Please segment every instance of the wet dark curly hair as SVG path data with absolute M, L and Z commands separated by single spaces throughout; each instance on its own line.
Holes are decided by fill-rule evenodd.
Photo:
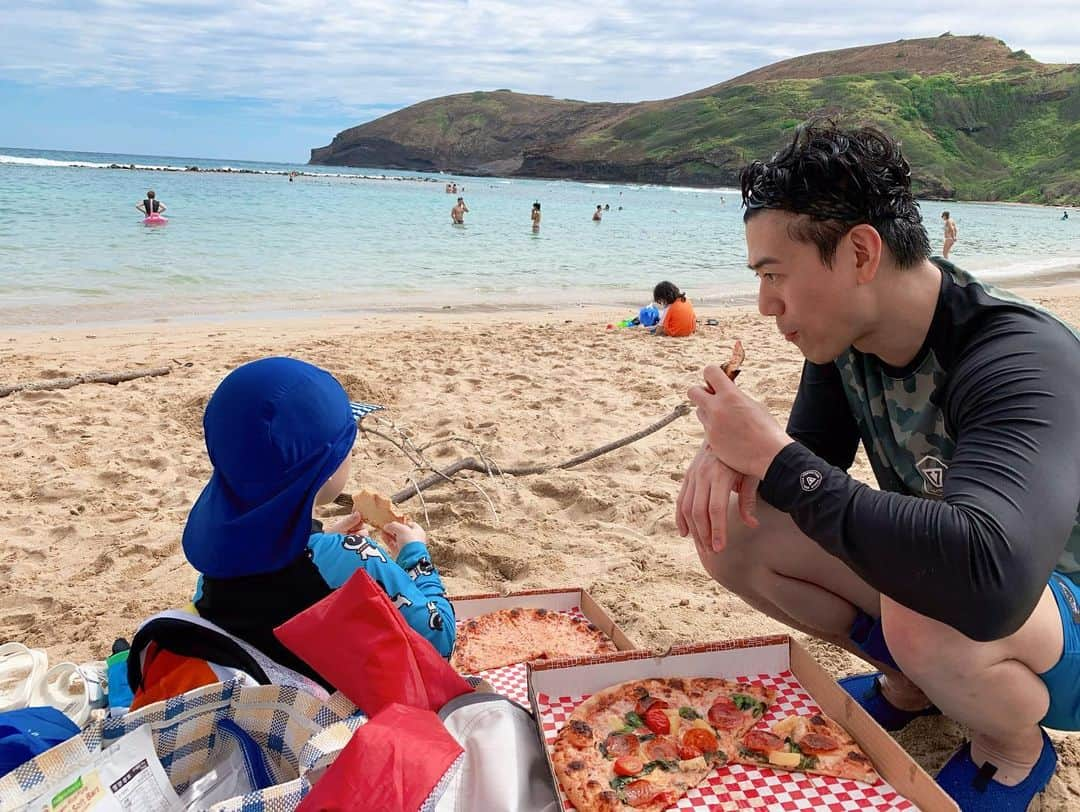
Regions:
M 830 120 L 811 120 L 798 128 L 791 143 L 766 162 L 754 161 L 740 173 L 745 222 L 765 209 L 776 209 L 808 216 L 792 224 L 791 237 L 816 244 L 823 262 L 830 266 L 839 242 L 852 227 L 867 223 L 875 228 L 900 268 L 912 267 L 930 256 L 929 240 L 911 189 L 910 167 L 897 143 L 875 128 L 843 129 Z

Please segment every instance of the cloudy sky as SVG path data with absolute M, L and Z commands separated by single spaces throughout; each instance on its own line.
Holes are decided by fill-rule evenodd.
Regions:
M 336 0 L 13 0 L 0 25 L 0 146 L 8 146 L 304 162 L 311 147 L 327 144 L 337 131 L 430 97 L 471 90 L 505 88 L 566 98 L 619 101 L 670 97 L 713 84 L 751 69 L 802 53 L 953 32 L 994 36 L 1044 62 L 1080 62 L 1080 4 L 1073 0 L 871 3 L 754 0 L 737 11 L 734 4 L 680 0 L 604 0 L 586 3 L 567 0 Z

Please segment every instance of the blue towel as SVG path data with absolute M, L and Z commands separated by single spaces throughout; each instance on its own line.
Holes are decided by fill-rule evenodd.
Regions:
M 42 753 L 80 733 L 80 728 L 63 713 L 53 707 L 34 707 L 0 713 L 0 778 Z

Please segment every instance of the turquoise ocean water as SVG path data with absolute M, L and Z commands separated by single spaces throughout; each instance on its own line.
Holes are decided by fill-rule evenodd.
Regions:
M 649 301 L 654 283 L 669 278 L 703 304 L 741 298 L 754 292 L 754 279 L 747 269 L 738 193 L 730 190 L 482 178 L 200 159 L 0 148 L 0 324 L 11 327 L 163 319 L 242 317 L 246 315 L 438 310 L 444 307 L 574 307 L 584 302 L 635 307 Z M 952 257 L 962 266 L 992 280 L 1080 271 L 1080 213 L 1070 210 L 1070 221 L 1061 221 L 1061 210 L 1034 206 L 926 202 L 921 204 L 935 250 L 941 249 L 940 212 L 947 207 L 959 223 L 960 239 Z M 150 187 L 167 206 L 168 226 L 147 228 L 133 207 Z M 456 180 L 470 210 L 464 227 L 450 225 L 449 211 L 455 199 L 443 187 Z M 529 228 L 531 203 L 542 203 L 543 223 L 538 234 Z M 600 224 L 590 220 L 597 203 L 611 206 Z M 235 172 L 177 171 L 193 165 L 203 169 L 231 167 Z M 289 183 L 290 170 L 306 173 Z M 136 169 L 108 169 L 112 163 Z

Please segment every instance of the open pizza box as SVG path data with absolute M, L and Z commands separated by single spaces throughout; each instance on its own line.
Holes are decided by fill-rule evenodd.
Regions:
M 769 724 L 789 715 L 822 712 L 846 728 L 874 764 L 884 783 L 873 786 L 856 781 L 747 765 L 727 765 L 714 772 L 670 809 L 702 811 L 748 809 L 911 810 L 959 812 L 956 804 L 900 746 L 821 667 L 801 645 L 785 634 L 764 637 L 680 646 L 661 654 L 645 650 L 619 652 L 592 657 L 533 662 L 527 668 L 529 702 L 538 721 L 555 785 L 559 782 L 551 761 L 551 743 L 573 710 L 586 697 L 600 690 L 628 680 L 659 677 L 706 677 L 739 678 L 777 688 L 777 701 L 759 724 Z M 559 789 L 564 809 L 573 809 Z
M 620 652 L 638 648 L 636 644 L 625 635 L 604 610 L 583 588 L 570 587 L 521 591 L 502 595 L 497 593 L 450 597 L 459 624 L 472 618 L 504 609 L 521 608 L 537 608 L 566 613 L 585 618 L 611 639 Z M 528 707 L 529 703 L 525 663 L 522 663 L 479 673 L 498 692 Z

